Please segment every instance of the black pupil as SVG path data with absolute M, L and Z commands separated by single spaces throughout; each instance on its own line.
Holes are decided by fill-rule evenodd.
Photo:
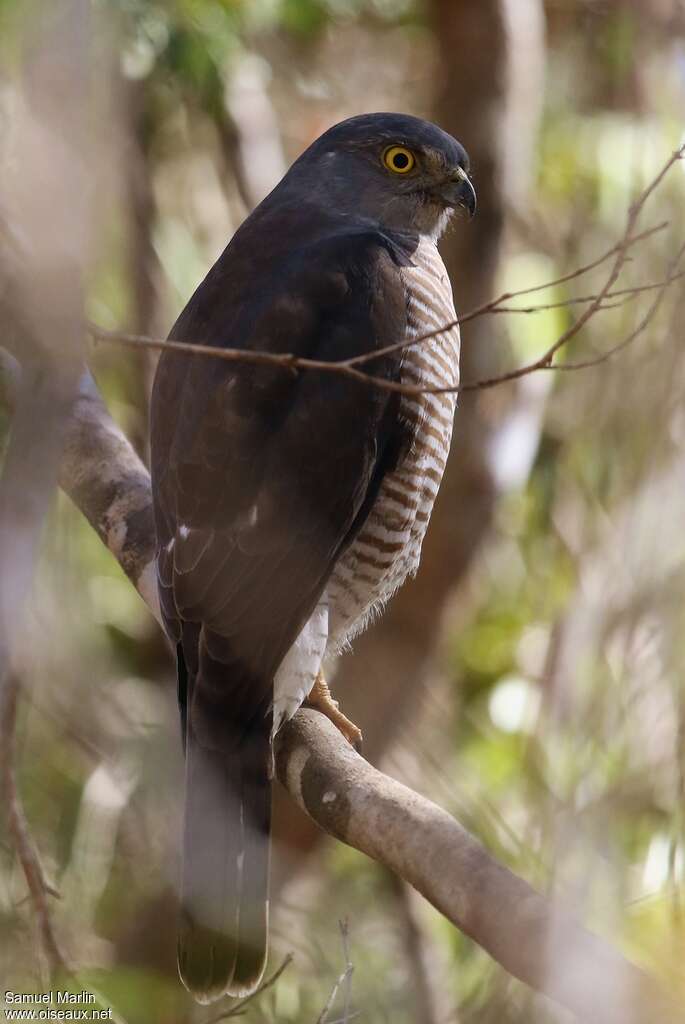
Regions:
M 398 153 L 393 156 L 393 163 L 396 168 L 401 170 L 406 168 L 409 163 L 409 158 L 407 154 L 403 153 Z

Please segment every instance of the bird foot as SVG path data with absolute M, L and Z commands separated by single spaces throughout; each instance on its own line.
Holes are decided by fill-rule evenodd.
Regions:
M 363 737 L 360 729 L 340 711 L 338 702 L 332 696 L 322 673 L 319 672 L 313 687 L 305 703 L 308 706 L 324 714 L 336 727 L 355 750 L 361 754 Z

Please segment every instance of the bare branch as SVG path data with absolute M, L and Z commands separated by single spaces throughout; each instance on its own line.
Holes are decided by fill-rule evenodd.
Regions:
M 93 324 L 87 326 L 90 333 L 97 342 L 109 342 L 136 349 L 171 350 L 195 356 L 206 356 L 240 364 L 277 366 L 292 372 L 313 371 L 344 376 L 374 387 L 408 396 L 431 394 L 456 393 L 487 388 L 519 378 L 540 370 L 581 369 L 584 365 L 552 363 L 550 358 L 578 332 L 580 320 L 565 332 L 545 354 L 536 361 L 500 375 L 454 386 L 424 386 L 399 383 L 357 369 L 357 365 L 375 360 L 393 352 L 410 348 L 445 333 L 464 321 L 462 317 L 408 341 L 399 342 L 381 349 L 345 360 L 331 362 L 296 356 L 290 353 L 261 352 L 230 348 L 220 348 L 191 342 L 167 341 L 146 336 L 105 329 Z M 598 312 L 615 308 L 646 291 L 661 289 L 660 294 L 683 275 L 678 273 L 660 282 L 590 296 L 523 308 L 495 306 L 496 300 L 487 308 L 479 308 L 472 316 L 488 313 L 530 313 L 590 302 L 589 315 L 582 314 L 582 326 Z M 618 297 L 618 302 L 606 301 Z
M 78 981 L 78 977 L 63 952 L 56 934 L 48 902 L 48 897 L 60 898 L 59 892 L 50 884 L 45 876 L 37 848 L 31 832 L 17 785 L 15 766 L 16 744 L 15 740 L 17 709 L 20 686 L 18 677 L 10 675 L 0 693 L 0 787 L 6 812 L 9 832 L 27 884 L 30 899 L 33 906 L 40 939 L 40 946 L 46 966 L 45 988 L 54 983 L 57 977 Z M 89 979 L 87 987 L 103 1009 L 109 1008 L 110 1018 L 118 1024 L 125 1024 L 124 1020 L 115 1010 Z
M 595 298 L 578 318 L 547 350 L 541 357 L 531 363 L 495 377 L 482 379 L 464 386 L 464 390 L 490 387 L 508 381 L 515 380 L 538 370 L 549 369 L 556 365 L 553 361 L 556 353 L 574 337 L 597 311 L 615 284 L 628 257 L 628 250 L 634 238 L 633 231 L 639 215 L 647 200 L 661 182 L 670 169 L 684 157 L 685 145 L 674 152 L 657 175 L 644 190 L 628 210 L 623 236 L 614 248 L 615 257 L 604 285 Z M 650 313 L 644 325 L 652 318 Z
M 278 734 L 276 762 L 279 779 L 304 810 L 323 830 L 381 862 L 420 891 L 444 916 L 485 949 L 513 975 L 567 1007 L 583 1021 L 599 1024 L 673 1024 L 684 1017 L 681 1010 L 666 1003 L 649 977 L 561 909 L 499 863 L 456 820 L 438 806 L 380 772 L 359 757 L 330 722 L 314 710 L 301 710 Z
M 633 236 L 626 242 L 617 243 L 594 260 L 564 275 L 541 284 L 510 292 L 506 292 L 491 300 L 430 331 L 421 334 L 410 340 L 389 345 L 382 349 L 356 357 L 348 361 L 349 366 L 369 361 L 380 356 L 423 343 L 471 320 L 486 314 L 497 312 L 502 304 L 515 298 L 545 290 L 577 278 L 596 268 L 616 254 L 622 244 L 628 249 L 666 228 L 668 222 L 663 222 Z M 591 295 L 587 301 L 595 301 L 598 295 Z M 511 313 L 520 310 L 510 309 Z
M 584 369 L 596 366 L 607 361 L 630 345 L 646 328 L 653 318 L 662 302 L 665 294 L 664 290 L 660 289 L 644 315 L 633 330 L 621 341 L 606 351 L 593 358 L 559 365 L 557 369 L 566 370 L 575 370 Z M 676 280 L 683 273 L 675 273 L 675 269 L 681 261 L 685 253 L 685 242 L 678 251 L 670 266 L 669 280 Z
M 601 255 L 590 262 L 545 283 L 510 292 L 503 293 L 495 299 L 471 310 L 461 316 L 459 322 L 463 323 L 493 310 L 497 306 L 514 298 L 535 293 L 564 284 L 581 276 L 598 267 L 616 254 L 622 243 L 618 242 Z M 664 230 L 668 226 L 668 222 L 664 221 L 632 236 L 628 244 L 631 247 Z
M 45 957 L 49 980 L 53 979 L 59 971 L 68 972 L 69 968 L 59 945 L 52 922 L 47 897 L 56 893 L 45 877 L 36 846 L 31 835 L 21 799 L 17 788 L 14 764 L 15 748 L 15 732 L 19 686 L 19 679 L 15 676 L 9 676 L 1 692 L 0 721 L 0 789 L 3 795 L 9 829 L 27 884 L 35 914 L 40 937 L 40 945 Z
M 350 1018 L 351 981 L 354 968 L 350 958 L 349 947 L 348 921 L 338 921 L 341 934 L 345 961 L 344 969 L 334 984 L 326 1002 L 315 1024 L 328 1024 L 328 1017 L 340 989 L 344 987 L 344 1004 L 343 1015 L 340 1019 L 340 1024 L 347 1024 Z
M 156 546 L 149 473 L 121 430 L 108 413 L 90 373 L 86 372 L 82 377 L 65 438 L 63 455 L 59 472 L 59 484 L 83 513 L 120 564 L 155 616 L 159 620 L 156 574 L 154 559 Z
M 494 314 L 501 313 L 511 314 L 516 313 L 533 314 L 539 312 L 592 302 L 597 298 L 596 294 L 579 296 L 553 302 L 537 304 L 529 306 L 517 306 L 495 305 L 486 311 Z M 614 290 L 607 294 L 606 299 L 612 299 L 616 298 L 631 299 L 642 293 L 649 291 L 663 290 L 676 280 L 685 276 L 685 271 L 681 271 L 661 280 L 638 286 Z M 603 309 L 616 308 L 623 303 L 618 302 L 611 304 L 604 304 Z M 460 325 L 464 323 L 464 316 L 459 321 Z
M 542 284 L 511 292 L 506 292 L 456 319 L 408 340 L 403 340 L 348 359 L 331 362 L 296 356 L 292 353 L 257 352 L 233 348 L 221 348 L 199 343 L 157 339 L 146 336 L 111 330 L 92 324 L 87 329 L 94 339 L 139 349 L 168 350 L 246 364 L 277 366 L 295 373 L 304 370 L 338 374 L 386 390 L 409 396 L 479 390 L 517 379 L 540 370 L 561 369 L 581 369 L 595 362 L 560 365 L 554 361 L 555 355 L 575 337 L 599 311 L 616 307 L 610 300 L 631 298 L 645 291 L 659 289 L 660 293 L 681 277 L 681 273 L 671 273 L 661 282 L 614 290 L 614 286 L 629 258 L 629 252 L 635 245 L 665 228 L 665 222 L 635 234 L 635 225 L 648 198 L 658 187 L 672 166 L 684 157 L 685 145 L 673 154 L 628 210 L 624 232 L 619 241 L 598 257 L 575 270 Z M 539 310 L 587 303 L 583 312 L 538 359 L 502 374 L 450 387 L 423 387 L 391 381 L 357 369 L 389 354 L 414 347 L 441 335 L 470 320 L 488 313 L 529 313 Z M 504 304 L 514 298 L 534 293 L 576 279 L 612 259 L 604 285 L 595 295 L 524 308 L 509 307 Z M 651 318 L 651 312 L 635 335 L 640 334 Z M 614 348 L 614 353 L 627 346 L 622 344 Z

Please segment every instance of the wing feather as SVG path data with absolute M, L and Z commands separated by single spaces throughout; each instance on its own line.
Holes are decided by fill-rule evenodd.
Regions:
M 340 376 L 306 371 L 295 375 L 281 368 L 230 362 L 166 351 L 160 360 L 152 402 L 153 473 L 163 611 L 170 633 L 178 638 L 189 621 L 202 626 L 201 641 L 217 660 L 242 667 L 240 677 L 263 681 L 252 694 L 211 694 L 218 718 L 247 721 L 270 701 L 269 687 L 276 669 L 316 605 L 339 555 L 360 529 L 385 472 L 390 469 L 407 431 L 399 415 L 399 396 Z M 232 268 L 245 285 L 241 295 L 235 280 L 221 293 L 221 259 L 186 308 L 170 337 L 260 351 L 286 351 L 330 361 L 366 353 L 403 337 L 406 329 L 406 298 L 399 269 L 407 251 L 377 230 L 335 233 L 290 254 L 287 267 L 267 275 L 253 267 L 261 288 L 257 295 L 238 259 L 224 253 L 224 278 Z M 399 376 L 400 354 L 374 360 L 372 371 L 391 380 Z

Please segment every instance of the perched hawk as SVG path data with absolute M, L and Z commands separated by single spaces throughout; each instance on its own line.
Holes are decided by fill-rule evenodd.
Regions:
M 334 374 L 228 361 L 168 350 L 160 358 L 152 400 L 152 474 L 158 545 L 158 579 L 164 623 L 177 649 L 180 706 L 186 753 L 182 907 L 178 952 L 181 979 L 201 1003 L 254 990 L 263 974 L 267 952 L 269 842 L 273 735 L 306 699 L 327 712 L 352 741 L 361 735 L 330 700 L 321 665 L 364 627 L 370 616 L 418 567 L 421 545 L 447 458 L 455 403 L 454 393 L 406 396 Z M 455 206 L 476 209 L 465 150 L 436 125 L 405 115 L 380 113 L 352 118 L 333 127 L 305 151 L 274 190 L 247 219 L 188 303 L 170 334 L 170 340 L 338 361 L 410 339 L 455 319 L 450 283 L 435 245 Z M 415 347 L 378 356 L 365 367 L 380 378 L 423 386 L 452 387 L 458 382 L 459 334 L 455 327 Z

